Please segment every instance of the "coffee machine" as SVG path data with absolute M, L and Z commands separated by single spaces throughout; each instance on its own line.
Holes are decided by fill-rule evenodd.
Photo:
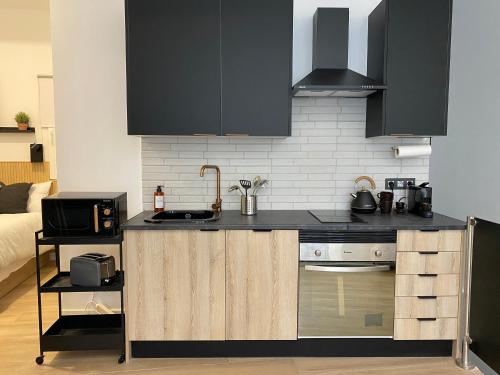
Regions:
M 430 182 L 426 182 L 416 186 L 408 186 L 408 211 L 415 214 L 425 218 L 433 218 L 432 205 L 432 188 L 428 186 Z

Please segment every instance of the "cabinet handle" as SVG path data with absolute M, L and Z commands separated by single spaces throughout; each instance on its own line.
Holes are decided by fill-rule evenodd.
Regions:
M 436 277 L 439 275 L 435 274 L 418 274 L 419 277 Z
M 422 255 L 437 255 L 440 253 L 437 251 L 419 251 L 418 253 Z
M 410 137 L 414 136 L 414 134 L 406 133 L 392 133 L 394 134 L 390 134 L 390 136 L 401 137 Z
M 421 229 L 418 231 L 423 232 L 438 232 L 441 230 L 437 229 Z
M 199 229 L 199 231 L 206 232 L 217 232 L 220 230 L 215 228 L 213 229 Z
M 274 230 L 270 229 L 253 229 L 253 232 L 271 232 Z
M 435 321 L 438 319 L 436 318 L 417 318 L 418 321 Z
M 428 300 L 433 299 L 437 299 L 437 296 L 417 296 L 418 299 L 423 299 L 421 300 L 430 299 Z
M 216 134 L 208 133 L 195 133 L 192 135 L 197 136 L 217 136 Z
M 245 133 L 225 133 L 225 136 L 236 136 L 234 137 L 241 136 L 249 136 L 249 134 Z

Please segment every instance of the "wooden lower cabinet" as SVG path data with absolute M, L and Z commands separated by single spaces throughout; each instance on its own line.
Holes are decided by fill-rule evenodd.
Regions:
M 169 231 L 151 230 L 149 231 L 125 231 L 126 251 L 126 262 L 125 267 L 127 300 L 126 321 L 129 340 L 225 340 L 225 231 L 209 232 L 193 230 L 175 230 Z
M 434 320 L 402 319 L 395 319 L 394 330 L 394 340 L 457 340 L 457 334 L 458 318 L 438 318 Z
M 429 275 L 422 274 L 418 275 L 396 275 L 396 284 L 395 295 L 398 296 L 458 296 L 459 292 L 459 274 L 443 274 Z
M 395 318 L 456 318 L 458 315 L 458 296 L 447 296 L 431 297 L 423 296 L 421 297 L 396 297 L 395 302 Z
M 298 231 L 278 230 L 267 232 L 260 232 L 245 230 L 227 230 L 226 235 L 226 340 L 297 340 L 298 255 Z

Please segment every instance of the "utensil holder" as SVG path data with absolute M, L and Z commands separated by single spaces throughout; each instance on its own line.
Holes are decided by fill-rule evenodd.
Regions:
M 252 195 L 246 196 L 242 195 L 241 198 L 241 214 L 244 215 L 249 216 L 256 215 L 257 211 L 257 197 L 256 195 Z

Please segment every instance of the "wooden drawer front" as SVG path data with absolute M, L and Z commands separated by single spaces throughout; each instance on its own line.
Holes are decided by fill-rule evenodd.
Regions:
M 425 321 L 414 319 L 395 319 L 394 334 L 394 340 L 457 340 L 457 324 L 458 320 L 455 318 L 439 318 L 435 320 Z
M 451 296 L 430 298 L 422 296 L 423 297 L 396 297 L 395 302 L 395 318 L 456 318 L 458 315 L 458 296 Z
M 422 231 L 398 231 L 397 244 L 397 252 L 426 251 L 440 251 L 461 252 L 462 248 L 463 231 L 457 230 L 449 230 L 447 231 L 424 232 Z
M 395 295 L 398 296 L 454 296 L 458 295 L 459 289 L 459 275 L 455 274 L 442 274 L 431 277 L 418 275 L 397 275 L 396 280 Z
M 401 252 L 397 254 L 396 269 L 396 274 L 458 274 L 460 270 L 460 253 L 456 252 L 442 252 L 429 254 L 425 254 L 416 252 Z

